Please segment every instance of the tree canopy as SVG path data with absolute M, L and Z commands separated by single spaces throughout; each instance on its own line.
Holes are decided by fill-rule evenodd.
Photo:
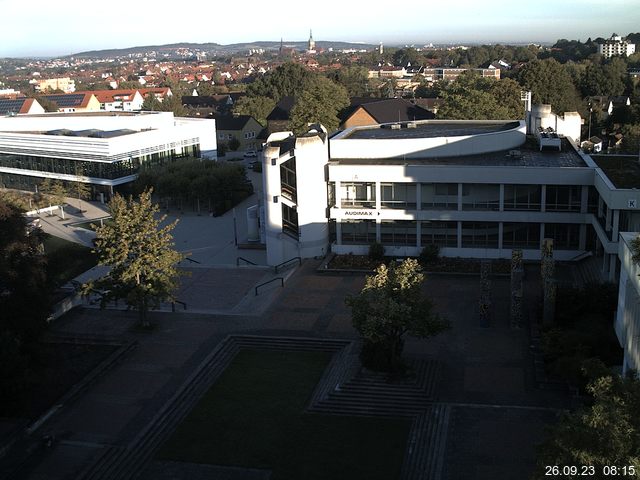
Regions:
M 109 273 L 103 277 L 86 285 L 85 289 L 89 292 L 99 292 L 101 296 L 101 306 L 105 306 L 110 300 L 124 299 L 128 306 L 138 311 L 142 326 L 148 326 L 147 311 L 165 301 L 172 299 L 177 286 L 179 272 L 176 265 L 184 256 L 175 250 L 171 233 L 178 221 L 162 226 L 167 216 L 157 217 L 159 206 L 151 202 L 151 190 L 145 190 L 136 202 L 132 197 L 126 199 L 116 193 L 109 204 L 112 221 L 96 229 L 95 251 L 98 255 L 98 264 L 111 267 Z
M 612 466 L 616 467 L 620 475 L 621 467 L 627 467 L 626 478 L 636 478 L 640 477 L 640 406 L 640 380 L 632 377 L 623 378 L 616 375 L 606 375 L 596 379 L 588 387 L 588 392 L 592 397 L 592 404 L 575 412 L 567 414 L 553 427 L 549 430 L 547 439 L 541 447 L 536 478 L 545 479 L 545 465 L 575 466 L 594 466 L 594 475 L 588 477 L 598 479 L 611 478 L 611 474 L 604 473 Z M 577 476 L 567 476 L 567 478 L 577 478 Z
M 518 77 L 519 83 L 526 89 L 532 91 L 533 104 L 551 104 L 554 112 L 578 111 L 581 102 L 578 92 L 566 67 L 558 62 L 553 58 L 542 60 L 534 60 L 526 64 L 520 71 Z
M 267 126 L 267 121 L 266 119 L 277 103 L 272 98 L 265 96 L 254 96 L 246 95 L 241 97 L 240 97 L 233 107 L 233 113 L 239 115 L 250 115 L 263 126 Z
M 447 119 L 483 119 L 492 120 L 515 119 L 523 118 L 524 112 L 524 106 L 520 99 L 521 88 L 518 83 L 510 79 L 497 80 L 484 78 L 473 72 L 465 72 L 456 79 L 443 87 L 440 94 L 444 101 L 442 108 L 438 111 L 438 118 Z
M 347 297 L 346 304 L 351 307 L 353 326 L 364 339 L 362 359 L 366 367 L 387 370 L 396 370 L 400 367 L 403 344 L 403 335 L 408 334 L 422 338 L 429 338 L 442 332 L 449 327 L 448 322 L 435 313 L 431 301 L 422 294 L 424 275 L 417 260 L 407 259 L 398 265 L 380 265 L 373 276 L 368 276 L 364 287 L 358 295 Z
M 295 104 L 291 112 L 290 119 L 290 127 L 297 135 L 306 132 L 308 124 L 318 122 L 324 125 L 329 132 L 337 129 L 339 125 L 338 113 L 343 109 L 349 105 L 349 98 L 346 89 L 325 77 L 318 76 L 309 82 L 305 89 L 297 95 Z

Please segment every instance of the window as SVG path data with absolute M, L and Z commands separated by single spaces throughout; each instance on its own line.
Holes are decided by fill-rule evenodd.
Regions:
M 297 202 L 297 190 L 296 167 L 296 162 L 294 157 L 281 164 L 280 168 L 281 182 L 281 192 L 284 197 L 294 202 Z
M 499 210 L 500 196 L 500 186 L 497 184 L 463 184 L 462 201 L 462 210 Z
M 344 182 L 340 184 L 341 200 L 341 208 L 375 208 L 376 199 L 375 192 L 375 183 L 371 182 Z
M 400 221 L 383 221 L 381 224 L 381 242 L 385 245 L 397 245 L 401 246 L 405 245 L 414 246 L 417 244 L 416 237 L 417 225 L 415 221 L 398 220 Z
M 540 248 L 540 224 L 536 223 L 505 223 L 503 225 L 503 248 L 524 249 L 536 249 Z
M 457 247 L 457 221 L 428 221 L 421 224 L 421 245 L 424 246 L 432 244 L 437 245 L 440 247 Z
M 422 208 L 426 210 L 432 209 L 443 210 L 441 209 L 452 210 L 457 210 L 458 206 L 458 183 L 435 184 L 431 183 L 429 184 L 421 184 Z
M 541 210 L 541 185 L 504 185 L 504 210 Z
M 284 233 L 298 240 L 299 236 L 297 211 L 294 209 L 283 203 L 282 204 L 282 212 L 283 224 L 282 229 Z
M 488 222 L 462 222 L 462 248 L 498 248 L 498 237 L 499 227 L 498 223 Z
M 342 244 L 351 244 L 368 245 L 376 242 L 376 225 L 374 220 L 362 220 L 358 221 L 354 220 L 355 221 L 341 221 L 341 232 Z
M 381 207 L 384 208 L 403 209 L 412 210 L 416 208 L 416 184 L 406 183 L 381 183 Z
M 545 207 L 547 211 L 568 211 L 579 212 L 581 205 L 581 186 L 551 185 L 547 185 L 546 190 L 546 203 Z
M 554 249 L 561 250 L 579 250 L 579 224 L 555 224 L 545 223 L 545 238 L 550 238 L 554 240 Z

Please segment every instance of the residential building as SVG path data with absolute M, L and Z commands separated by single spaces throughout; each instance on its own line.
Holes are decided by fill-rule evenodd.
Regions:
M 420 120 L 434 119 L 435 115 L 431 112 L 407 100 L 399 98 L 387 99 L 365 98 L 353 98 L 351 101 L 351 106 L 343 116 L 341 128 L 344 129 L 356 126 L 361 126 L 397 122 L 404 122 Z
M 238 140 L 240 145 L 238 150 L 242 151 L 253 150 L 258 150 L 260 143 L 258 137 L 263 128 L 252 116 L 246 115 L 229 115 L 225 116 L 216 116 L 216 126 L 218 139 L 218 143 L 228 143 L 235 138 Z
M 75 92 L 75 80 L 71 79 L 68 76 L 63 78 L 54 78 L 50 79 L 38 80 L 35 86 L 36 91 L 43 92 L 50 90 L 60 90 L 65 93 L 71 93 Z
M 40 97 L 56 104 L 59 112 L 68 113 L 79 112 L 101 111 L 101 104 L 93 93 L 89 92 L 77 92 L 79 93 L 63 94 L 55 94 L 43 95 Z
M 635 53 L 636 49 L 634 44 L 622 39 L 622 37 L 614 33 L 610 38 L 603 43 L 598 45 L 598 52 L 606 58 L 610 58 L 613 56 L 629 56 Z
M 101 90 L 76 92 L 79 93 L 89 93 L 94 94 L 100 104 L 100 110 L 108 112 L 115 111 L 120 111 L 129 112 L 141 110 L 144 98 L 138 89 L 120 89 L 118 90 Z M 147 89 L 151 90 L 155 89 Z
M 16 97 L 12 98 L 0 98 L 0 116 L 23 114 L 35 114 L 44 113 L 44 108 L 40 105 L 36 99 L 24 97 Z
M 216 158 L 217 145 L 214 120 L 175 118 L 171 112 L 88 112 L 84 113 L 52 113 L 37 115 L 21 115 L 10 117 L 0 117 L 0 187 L 34 191 L 45 178 L 69 182 L 83 182 L 91 185 L 93 198 L 107 199 L 116 191 L 126 189 L 128 184 L 136 179 L 141 168 L 170 162 L 189 157 Z

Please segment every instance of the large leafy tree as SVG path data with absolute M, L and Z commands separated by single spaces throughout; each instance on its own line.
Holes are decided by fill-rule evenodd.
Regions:
M 268 97 L 272 99 L 277 103 L 283 96 L 295 96 L 300 92 L 306 88 L 308 84 L 315 75 L 300 65 L 292 63 L 285 63 L 254 82 L 247 87 L 247 94 L 250 96 L 257 96 Z
M 337 83 L 345 87 L 350 97 L 363 97 L 369 95 L 371 88 L 369 81 L 368 69 L 362 66 L 347 66 L 336 70 L 332 77 Z
M 444 119 L 478 119 L 493 120 L 516 119 L 524 118 L 524 107 L 520 99 L 520 93 L 521 89 L 517 82 L 510 79 L 496 80 L 485 78 L 471 72 L 466 72 L 458 77 L 455 81 L 451 82 L 441 90 L 440 95 L 444 100 L 444 104 L 438 112 L 438 117 Z
M 290 127 L 297 135 L 306 132 L 308 123 L 314 123 L 318 122 L 324 125 L 329 132 L 337 129 L 339 125 L 338 112 L 349 105 L 349 98 L 346 89 L 325 77 L 316 76 L 308 85 L 296 98 L 295 104 L 291 112 L 290 121 Z
M 184 256 L 175 250 L 171 233 L 178 221 L 162 226 L 167 216 L 157 217 L 159 207 L 151 201 L 151 190 L 145 190 L 136 202 L 132 197 L 126 199 L 116 194 L 110 202 L 109 207 L 113 221 L 97 229 L 96 234 L 95 249 L 98 255 L 100 265 L 110 266 L 110 272 L 103 277 L 86 285 L 86 291 L 101 293 L 101 307 L 113 300 L 124 299 L 129 307 L 138 311 L 141 325 L 145 327 L 149 326 L 147 315 L 149 310 L 164 301 L 171 300 L 176 289 L 179 273 L 176 265 Z
M 545 479 L 546 465 L 570 466 L 593 466 L 593 475 L 588 478 L 602 479 L 620 476 L 627 478 L 640 478 L 640 406 L 640 380 L 632 377 L 623 378 L 616 375 L 606 375 L 598 378 L 589 385 L 587 390 L 592 397 L 592 404 L 575 412 L 567 414 L 555 426 L 550 429 L 548 437 L 541 447 L 536 478 Z M 612 466 L 617 467 L 614 475 L 609 474 Z M 627 467 L 623 476 L 621 469 Z M 579 478 L 575 475 L 564 478 Z
M 247 95 L 238 99 L 238 100 L 233 107 L 233 113 L 239 115 L 250 115 L 263 126 L 267 126 L 267 121 L 266 119 L 277 103 L 272 98 L 265 96 L 251 96 Z
M 518 78 L 519 83 L 526 89 L 532 91 L 533 102 L 536 104 L 550 104 L 555 112 L 560 113 L 568 111 L 577 111 L 581 102 L 577 89 L 573 82 L 570 74 L 567 68 L 554 59 L 549 58 L 542 60 L 534 60 L 526 64 L 520 71 Z
M 431 301 L 422 294 L 422 286 L 424 277 L 417 259 L 408 259 L 396 266 L 381 265 L 373 276 L 368 276 L 364 287 L 358 295 L 347 297 L 346 304 L 351 307 L 353 325 L 363 338 L 364 343 L 361 357 L 365 366 L 381 370 L 394 371 L 402 368 L 402 353 L 404 342 L 403 337 L 407 334 L 422 338 L 429 338 L 442 332 L 449 327 L 448 322 L 435 313 Z

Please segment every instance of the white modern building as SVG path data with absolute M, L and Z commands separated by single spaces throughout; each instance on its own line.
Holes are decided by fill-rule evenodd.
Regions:
M 147 112 L 127 113 L 90 112 L 86 113 L 52 113 L 36 115 L 20 115 L 0 118 L 0 187 L 28 190 L 35 190 L 40 182 L 46 178 L 69 182 L 82 182 L 91 184 L 94 198 L 108 198 L 117 188 L 135 180 L 141 167 L 166 163 L 188 157 L 201 157 L 215 159 L 217 150 L 215 120 L 183 118 L 175 118 L 171 112 Z
M 610 58 L 613 56 L 630 56 L 636 52 L 635 44 L 627 42 L 628 41 L 622 39 L 622 37 L 614 33 L 610 38 L 603 43 L 598 45 L 598 53 L 602 55 L 606 58 Z
M 616 187 L 595 160 L 574 147 L 579 136 L 573 127 L 578 115 L 564 114 L 565 123 L 558 122 L 571 136 L 544 126 L 555 118 L 542 118 L 533 135 L 527 135 L 527 127 L 524 121 L 423 121 L 350 128 L 328 139 L 325 130 L 317 128 L 298 138 L 284 131 L 269 137 L 263 152 L 263 173 L 265 181 L 266 241 L 269 263 L 274 265 L 296 256 L 307 257 L 322 255 L 327 252 L 365 254 L 373 242 L 382 242 L 388 255 L 406 256 L 419 254 L 424 245 L 436 244 L 444 256 L 492 258 L 509 258 L 513 248 L 523 249 L 525 259 L 539 259 L 542 239 L 553 238 L 557 260 L 573 260 L 591 252 L 602 258 L 603 278 L 615 280 L 618 269 L 618 232 L 640 230 L 640 190 Z M 548 108 L 533 108 L 530 118 L 542 115 Z
M 615 323 L 615 332 L 624 351 L 623 372 L 633 371 L 640 372 L 640 267 L 633 260 L 632 240 L 638 238 L 639 234 L 625 232 L 620 235 L 619 250 L 619 256 L 621 263 L 618 296 L 618 308 Z

